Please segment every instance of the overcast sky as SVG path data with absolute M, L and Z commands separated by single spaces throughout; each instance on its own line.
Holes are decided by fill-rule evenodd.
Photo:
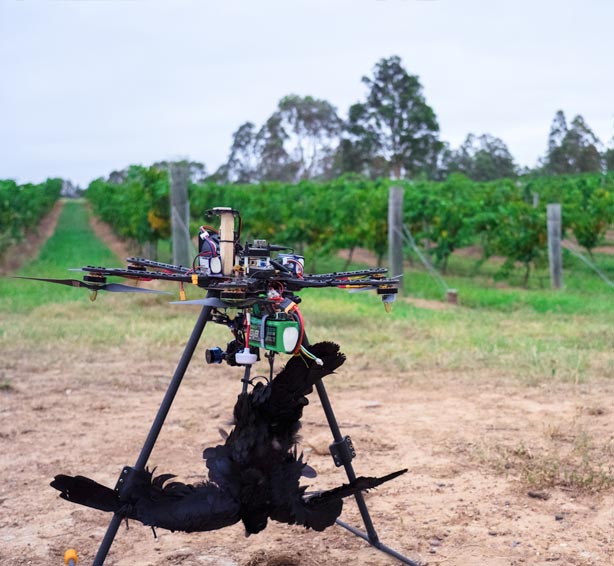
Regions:
M 204 162 L 211 173 L 226 159 L 233 132 L 247 119 L 259 125 L 273 112 L 279 99 L 288 94 L 310 95 L 330 101 L 344 118 L 350 105 L 365 98 L 365 88 L 361 81 L 380 58 L 398 54 L 409 73 L 419 75 L 426 100 L 439 118 L 441 139 L 457 147 L 469 132 L 491 134 L 503 139 L 519 164 L 533 166 L 545 150 L 550 123 L 557 109 L 563 109 L 569 121 L 579 113 L 606 145 L 614 136 L 614 0 L 150 0 L 62 1 L 0 0 L 0 177 L 35 183 L 49 176 L 62 176 L 86 187 L 91 180 L 131 164 L 150 164 L 157 160 L 185 158 Z

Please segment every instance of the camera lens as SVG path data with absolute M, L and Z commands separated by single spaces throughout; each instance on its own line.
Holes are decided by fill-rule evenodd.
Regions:
M 220 347 L 214 347 L 216 348 L 206 349 L 205 354 L 206 362 L 209 364 L 215 363 L 219 364 L 223 361 L 224 357 L 224 353 Z

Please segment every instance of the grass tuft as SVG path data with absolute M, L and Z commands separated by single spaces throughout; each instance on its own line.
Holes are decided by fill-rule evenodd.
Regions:
M 534 489 L 562 488 L 579 492 L 593 493 L 603 491 L 614 487 L 614 467 L 611 460 L 614 455 L 614 444 L 612 438 L 599 439 L 572 423 L 568 428 L 557 427 L 546 430 L 541 444 L 532 446 L 523 441 L 514 446 L 498 446 L 493 450 L 483 452 L 485 461 L 499 473 L 507 475 L 515 475 L 527 487 Z

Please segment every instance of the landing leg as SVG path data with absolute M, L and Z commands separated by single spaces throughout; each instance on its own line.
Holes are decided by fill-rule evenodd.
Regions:
M 204 305 L 175 371 L 144 444 L 133 470 L 138 471 L 143 471 L 151 454 L 164 422 L 172 404 L 203 331 L 211 313 L 212 307 Z M 110 549 L 122 520 L 121 516 L 115 513 L 110 523 L 93 562 L 93 566 L 102 566 Z M 124 468 L 116 486 L 121 498 L 123 494 L 128 495 L 129 486 L 125 486 L 124 479 L 130 468 Z
M 316 388 L 325 414 L 334 439 L 331 450 L 336 466 L 343 466 L 350 481 L 356 480 L 356 475 L 351 462 L 355 454 L 349 437 L 343 437 L 340 430 L 324 385 L 321 380 L 316 383 Z M 402 563 L 411 566 L 421 566 L 418 562 L 413 561 L 381 543 L 376 532 L 363 495 L 360 491 L 355 496 L 358 507 L 367 533 L 355 528 L 338 519 L 337 524 L 363 539 L 379 550 L 397 559 Z

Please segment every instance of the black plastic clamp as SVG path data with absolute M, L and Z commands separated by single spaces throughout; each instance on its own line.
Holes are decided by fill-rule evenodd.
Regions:
M 115 487 L 115 491 L 118 493 L 120 500 L 127 500 L 133 490 L 135 483 L 142 483 L 144 479 L 144 475 L 146 472 L 136 470 L 136 469 L 130 466 L 125 466 L 122 471 Z
M 351 462 L 356 455 L 356 453 L 351 440 L 349 436 L 345 436 L 342 440 L 333 443 L 328 447 L 333 458 L 334 463 L 337 468 L 347 463 Z

